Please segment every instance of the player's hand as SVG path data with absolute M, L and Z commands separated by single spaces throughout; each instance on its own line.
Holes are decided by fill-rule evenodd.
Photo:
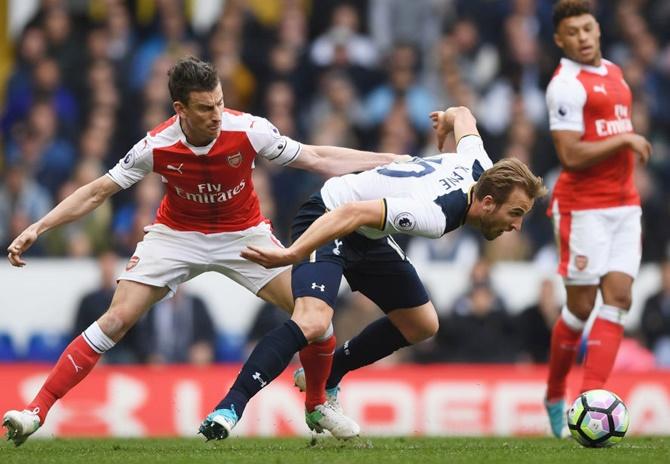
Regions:
M 632 133 L 628 135 L 628 144 L 631 149 L 638 155 L 639 159 L 642 164 L 646 164 L 650 158 L 652 149 L 650 142 L 644 137 L 638 134 Z
M 442 150 L 447 136 L 453 129 L 453 120 L 451 125 L 448 123 L 445 111 L 436 111 L 429 114 L 432 121 L 432 128 L 436 131 L 437 139 L 437 146 L 439 150 Z
M 8 259 L 11 264 L 16 267 L 23 267 L 27 263 L 20 257 L 36 240 L 38 236 L 35 226 L 32 225 L 24 230 L 10 245 L 7 249 L 8 253 Z
M 454 107 L 450 107 L 444 111 L 438 111 L 430 113 L 430 117 L 433 123 L 432 125 L 437 134 L 437 145 L 439 150 L 443 149 L 446 138 L 454 129 L 455 121 L 459 114 L 470 114 L 470 110 L 468 108 L 461 106 Z
M 300 260 L 285 248 L 265 248 L 253 246 L 247 246 L 240 254 L 241 257 L 261 265 L 267 268 L 274 268 L 294 264 Z

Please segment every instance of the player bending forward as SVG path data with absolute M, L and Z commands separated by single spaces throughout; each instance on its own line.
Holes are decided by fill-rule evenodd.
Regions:
M 249 399 L 284 370 L 295 353 L 307 345 L 308 339 L 300 327 L 317 326 L 324 330 L 330 323 L 342 275 L 346 277 L 351 289 L 360 291 L 377 304 L 387 315 L 371 324 L 336 352 L 332 363 L 323 363 L 322 368 L 309 370 L 306 377 L 307 401 L 329 392 L 331 406 L 341 411 L 336 399 L 339 382 L 346 373 L 384 358 L 398 349 L 434 336 L 439 326 L 435 309 L 413 266 L 390 235 L 400 233 L 437 238 L 467 223 L 480 230 L 486 239 L 493 240 L 505 231 L 520 230 L 524 217 L 531 209 L 536 198 L 547 193 L 541 179 L 533 175 L 523 163 L 515 159 L 505 159 L 492 166 L 478 133 L 475 119 L 467 108 L 461 107 L 430 114 L 438 134 L 438 148 L 442 148 L 446 135 L 453 130 L 458 151 L 386 166 L 331 179 L 301 207 L 293 223 L 293 243 L 289 248 L 249 246 L 241 255 L 270 269 L 293 263 L 292 284 L 295 306 L 292 319 L 266 335 L 256 346 L 229 392 L 204 421 L 201 430 L 210 437 L 226 436 L 239 419 Z M 319 411 L 305 414 L 308 425 L 319 432 Z M 344 421 L 331 431 L 334 435 L 350 425 Z
M 2 418 L 10 439 L 18 446 L 41 426 L 53 404 L 89 374 L 103 353 L 112 348 L 152 305 L 164 298 L 172 296 L 179 285 L 204 272 L 213 271 L 225 275 L 260 297 L 290 312 L 293 307 L 288 266 L 270 271 L 239 256 L 245 245 L 269 246 L 279 243 L 272 233 L 269 221 L 260 214 L 259 202 L 251 179 L 254 160 L 258 155 L 280 165 L 310 170 L 329 176 L 367 169 L 396 160 L 399 156 L 338 148 L 303 145 L 280 134 L 269 121 L 252 115 L 224 109 L 223 95 L 217 72 L 212 65 L 194 58 L 184 58 L 170 70 L 168 83 L 176 115 L 154 129 L 135 145 L 119 163 L 105 175 L 75 191 L 44 217 L 21 233 L 8 248 L 8 260 L 17 268 L 25 265 L 22 255 L 43 232 L 84 216 L 121 189 L 128 188 L 151 172 L 159 173 L 166 184 L 166 191 L 157 213 L 155 223 L 145 228 L 146 234 L 120 277 L 110 308 L 67 346 L 37 395 L 24 410 L 10 410 Z M 318 358 L 321 346 L 318 342 L 326 328 L 300 324 L 301 335 L 314 343 L 300 357 Z M 325 424 L 339 413 L 327 406 L 324 393 L 319 407 Z

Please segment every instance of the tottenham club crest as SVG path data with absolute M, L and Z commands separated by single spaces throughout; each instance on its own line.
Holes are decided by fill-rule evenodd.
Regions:
M 410 231 L 414 229 L 416 224 L 416 220 L 412 214 L 408 212 L 403 212 L 396 216 L 394 220 L 394 225 L 397 230 L 404 231 Z
M 231 167 L 236 168 L 240 166 L 242 162 L 243 158 L 241 153 L 237 151 L 237 153 L 230 155 L 227 156 L 227 161 L 228 163 Z

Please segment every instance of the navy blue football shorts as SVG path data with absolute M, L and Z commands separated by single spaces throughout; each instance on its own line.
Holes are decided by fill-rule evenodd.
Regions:
M 386 313 L 397 309 L 414 307 L 427 303 L 429 299 L 427 292 L 414 267 L 409 261 L 403 251 L 390 236 L 379 239 L 371 239 L 355 232 L 349 235 L 328 243 L 318 249 L 307 259 L 293 266 L 292 275 L 292 289 L 294 298 L 309 296 L 321 299 L 334 309 L 342 276 L 346 278 L 352 290 L 361 292 L 375 303 Z M 292 224 L 291 238 L 294 243 L 312 223 L 327 211 L 320 194 L 316 193 L 301 207 Z

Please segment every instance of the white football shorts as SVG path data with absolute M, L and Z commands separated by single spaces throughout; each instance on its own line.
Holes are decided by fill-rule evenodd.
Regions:
M 597 285 L 602 277 L 610 272 L 621 272 L 636 278 L 639 270 L 642 252 L 641 237 L 641 208 L 637 206 L 627 206 L 565 212 L 560 212 L 558 204 L 555 200 L 552 210 L 555 232 L 559 248 L 559 262 L 558 271 L 568 285 Z
M 207 234 L 191 231 L 175 231 L 162 224 L 155 224 L 145 227 L 145 237 L 138 244 L 124 271 L 117 279 L 134 281 L 158 287 L 169 287 L 171 293 L 166 297 L 171 297 L 179 285 L 205 272 L 212 271 L 221 273 L 256 294 L 270 281 L 290 267 L 269 269 L 240 257 L 240 253 L 248 244 L 263 247 L 283 247 L 280 242 L 272 233 L 271 226 L 267 223 L 262 223 L 253 227 L 240 231 Z

